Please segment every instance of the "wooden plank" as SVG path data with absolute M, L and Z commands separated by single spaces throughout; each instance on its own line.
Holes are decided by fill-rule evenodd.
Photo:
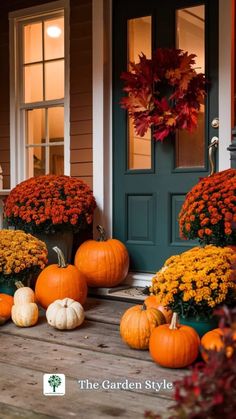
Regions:
M 10 189 L 10 175 L 4 175 L 3 182 L 3 188 L 6 189 Z
M 173 386 L 173 382 L 186 374 L 186 370 L 178 370 L 161 368 L 154 363 L 141 359 L 136 359 L 98 352 L 94 352 L 93 347 L 91 350 L 66 346 L 61 344 L 17 336 L 12 336 L 4 333 L 0 333 L 1 339 L 0 363 L 4 363 L 24 368 L 28 368 L 30 359 L 32 369 L 45 373 L 50 372 L 64 373 L 68 377 L 72 379 L 88 380 L 92 382 L 97 380 L 100 384 L 105 380 L 109 380 L 113 382 L 123 382 L 128 379 L 128 382 L 141 383 L 141 388 L 134 388 L 132 393 L 157 395 L 171 400 L 173 396 L 171 390 L 162 387 L 158 392 L 153 388 L 146 388 L 145 383 L 148 380 L 155 383 L 163 383 L 165 379 L 166 382 Z M 70 334 L 67 332 L 61 332 L 61 334 L 65 333 Z
M 144 351 L 134 350 L 128 347 L 121 339 L 118 325 L 102 323 L 90 321 L 86 319 L 82 327 L 79 328 L 68 333 L 66 332 L 60 332 L 47 324 L 44 314 L 41 314 L 40 320 L 36 327 L 30 328 L 18 328 L 11 322 L 6 323 L 0 330 L 2 333 L 7 334 L 34 339 L 47 342 L 52 342 L 78 348 L 94 350 L 96 352 L 100 352 L 122 356 L 138 359 L 142 359 L 147 361 L 152 362 L 148 351 Z
M 132 392 L 140 396 L 145 395 L 151 395 L 170 400 L 173 400 L 173 391 L 174 381 L 185 375 L 187 371 L 165 369 L 154 364 L 141 359 L 137 360 L 132 358 L 128 358 L 117 356 L 112 354 L 96 353 L 92 350 L 87 350 L 70 347 L 54 343 L 40 342 L 35 340 L 16 336 L 1 334 L 1 344 L 0 363 L 22 368 L 30 368 L 43 373 L 64 373 L 69 379 L 93 382 L 98 382 L 98 387 L 102 389 L 103 383 L 107 381 L 115 383 L 122 383 L 126 386 L 132 382 Z M 124 387 L 127 391 L 131 391 L 128 387 Z M 162 386 L 168 386 L 166 389 Z
M 79 39 L 72 39 L 70 45 L 70 52 L 75 53 L 79 51 L 91 51 L 92 49 L 92 33 L 91 31 L 91 35 L 86 37 L 83 37 Z M 79 68 L 81 68 L 81 65 L 79 61 Z M 72 70 L 74 74 L 74 70 L 72 68 Z
M 75 80 L 70 84 L 71 92 L 72 90 L 74 94 L 78 93 L 82 93 L 90 91 L 92 91 L 92 80 L 91 75 L 81 77 L 79 73 L 80 73 L 78 68 L 77 73 L 77 80 Z
M 71 91 L 70 98 L 70 106 L 73 107 L 88 106 L 92 106 L 92 94 L 91 92 L 81 93 L 75 93 L 74 95 L 73 91 Z
M 80 39 L 84 37 L 88 37 L 91 36 L 92 30 L 92 21 L 85 21 L 83 22 L 77 22 L 70 25 L 70 38 L 71 40 Z
M 72 108 L 70 114 L 70 118 L 71 122 L 74 122 L 86 120 L 92 120 L 92 107 L 90 106 L 84 106 L 82 107 Z
M 93 189 L 93 177 L 92 175 L 90 176 L 83 176 L 77 177 L 82 180 L 86 183 L 87 183 L 88 186 L 92 189 Z
M 28 359 L 28 368 L 24 368 L 0 363 L 1 372 L 0 379 L 0 402 L 6 403 L 19 408 L 25 408 L 43 414 L 51 415 L 63 419 L 73 417 L 81 419 L 111 419 L 115 417 L 130 418 L 142 418 L 145 410 L 154 410 L 160 414 L 164 414 L 172 403 L 172 401 L 161 398 L 148 395 L 136 395 L 130 391 L 107 391 L 93 390 L 87 391 L 79 389 L 77 381 L 80 377 L 79 376 L 74 380 L 66 376 L 66 392 L 65 396 L 57 397 L 44 396 L 42 393 L 42 383 L 43 377 L 42 372 L 35 369 L 32 361 L 30 367 Z M 63 373 L 63 365 L 61 361 L 59 370 L 54 372 Z M 53 371 L 51 367 L 47 372 Z
M 1 403 L 0 404 L 1 419 L 16 419 L 20 418 L 27 419 L 56 419 L 56 417 L 55 416 L 47 415 L 31 411 L 27 409 L 23 408 L 16 407 L 9 404 Z
M 72 163 L 71 166 L 71 176 L 83 177 L 86 176 L 91 176 L 93 172 L 92 169 L 92 163 Z
M 89 298 L 86 302 L 85 306 L 86 314 L 86 318 L 89 320 L 105 322 L 113 324 L 119 325 L 121 317 L 126 310 L 130 307 L 134 305 L 133 303 L 121 301 L 103 299 Z
M 0 155 L 0 162 L 3 163 L 3 162 L 5 163 L 9 163 L 10 161 L 10 150 L 1 150 Z M 1 130 L 1 126 L 0 128 Z
M 83 149 L 79 150 L 74 150 L 72 154 L 71 152 L 71 163 L 82 162 L 92 162 L 92 149 Z
M 71 136 L 71 139 L 70 144 L 71 150 L 74 150 L 88 148 L 92 148 L 92 135 L 90 134 L 82 134 L 84 135 L 79 135 Z M 74 109 L 73 107 L 72 109 Z M 76 107 L 75 109 L 77 109 Z
M 0 130 L 0 138 L 4 138 L 9 136 L 10 134 L 10 128 L 9 124 L 4 124 L 6 125 L 1 125 Z
M 3 137 L 5 138 L 0 138 L 0 151 L 5 150 L 10 150 L 10 138 L 8 137 Z
M 91 2 L 85 2 L 87 3 L 83 5 L 79 2 L 80 4 L 76 6 L 74 5 L 72 6 L 71 11 L 71 17 L 70 22 L 73 23 L 79 22 L 88 21 L 92 20 L 92 6 Z
M 92 133 L 92 120 L 86 120 L 88 121 L 71 122 L 70 133 L 72 135 L 81 135 L 88 134 Z

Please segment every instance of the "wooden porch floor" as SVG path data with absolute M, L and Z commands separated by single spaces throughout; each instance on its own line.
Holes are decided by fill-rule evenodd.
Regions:
M 105 419 L 117 417 L 124 418 L 142 418 L 145 410 L 152 410 L 158 413 L 165 413 L 172 402 L 172 395 L 170 390 L 161 389 L 158 393 L 153 389 L 145 389 L 145 379 L 161 383 L 164 379 L 168 382 L 172 382 L 185 374 L 185 370 L 172 370 L 161 368 L 151 361 L 148 351 L 138 351 L 129 349 L 121 340 L 119 332 L 119 320 L 124 311 L 133 304 L 125 302 L 93 298 L 88 300 L 86 307 L 86 319 L 83 326 L 75 330 L 66 332 L 56 330 L 47 325 L 45 318 L 42 313 L 38 325 L 31 328 L 18 328 L 11 321 L 0 328 L 0 419 L 21 418 L 39 419 L 54 418 Z M 100 383 L 104 380 L 109 380 L 113 382 L 121 382 L 125 381 L 142 383 L 142 389 L 132 390 L 81 390 L 77 380 L 85 379 Z M 66 377 L 66 395 L 61 397 L 43 396 L 43 373 L 63 373 Z

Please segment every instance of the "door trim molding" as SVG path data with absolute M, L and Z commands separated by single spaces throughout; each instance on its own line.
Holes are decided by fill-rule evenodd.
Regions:
M 227 149 L 231 142 L 232 135 L 231 131 L 232 111 L 231 95 L 232 87 L 232 70 L 233 48 L 233 41 L 232 32 L 234 23 L 233 2 L 232 0 L 219 0 L 219 78 L 219 122 L 220 120 L 219 128 L 219 171 L 230 168 L 230 154 Z

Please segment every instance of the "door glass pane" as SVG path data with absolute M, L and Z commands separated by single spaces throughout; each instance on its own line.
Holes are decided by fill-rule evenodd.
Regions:
M 47 60 L 64 57 L 64 19 L 65 18 L 61 17 L 59 18 L 45 21 L 44 28 L 44 38 L 45 42 L 44 51 L 44 59 Z
M 31 63 L 39 61 L 42 61 L 42 24 L 41 22 L 39 23 L 29 24 L 24 26 L 24 63 Z
M 139 56 L 141 53 L 145 54 L 147 58 L 151 58 L 152 42 L 152 33 L 151 16 L 137 18 L 128 20 L 128 62 L 135 62 L 139 61 Z M 128 169 L 151 169 L 151 130 L 148 130 L 145 136 L 143 137 L 138 136 L 135 132 L 132 120 L 128 116 Z
M 48 109 L 48 116 L 49 136 L 49 141 L 52 142 L 64 141 L 64 108 L 62 107 L 54 107 Z
M 45 99 L 47 100 L 60 99 L 64 97 L 64 60 L 59 60 L 57 61 L 45 63 Z
M 176 14 L 176 47 L 188 52 L 189 54 L 192 53 L 198 55 L 195 59 L 196 63 L 195 68 L 196 71 L 205 73 L 205 6 L 201 5 L 178 10 Z M 201 103 L 200 110 L 198 117 L 198 128 L 191 133 L 185 131 L 179 130 L 176 135 L 176 168 L 205 167 L 205 103 Z
M 42 64 L 33 64 L 35 65 L 31 65 L 25 66 L 24 71 L 24 99 L 25 103 L 35 102 L 38 101 L 42 101 L 43 99 L 43 69 Z
M 62 145 L 60 146 L 50 146 L 49 150 L 50 154 L 50 172 L 51 174 L 62 175 L 64 174 L 64 146 Z
M 46 136 L 45 127 L 45 110 L 43 109 L 33 109 L 35 110 L 31 110 L 27 111 L 27 123 L 26 121 L 27 129 L 27 143 L 30 144 L 38 144 L 45 143 Z

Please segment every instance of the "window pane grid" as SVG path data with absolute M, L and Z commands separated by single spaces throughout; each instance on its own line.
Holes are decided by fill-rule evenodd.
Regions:
M 61 49 L 63 53 L 55 57 L 46 56 L 45 35 L 46 37 L 45 24 L 49 22 L 56 23 L 58 18 L 60 18 L 64 35 L 64 23 L 61 17 L 56 16 L 48 19 L 38 21 L 29 23 L 23 27 L 24 39 L 23 49 L 24 53 L 22 56 L 23 62 L 22 61 L 24 78 L 22 97 L 23 97 L 23 104 L 46 102 L 50 100 L 64 99 L 64 65 L 65 61 L 64 54 L 64 40 Z M 27 27 L 38 25 L 36 24 L 41 24 L 41 33 L 40 37 L 41 47 L 41 52 L 42 60 L 38 59 L 25 59 L 31 52 L 31 50 L 27 53 L 26 48 L 30 46 L 32 42 L 29 34 L 29 38 L 26 42 L 26 34 Z M 56 74 L 57 78 L 52 85 L 48 82 L 46 83 L 47 79 L 53 74 Z M 48 50 L 53 56 L 53 43 Z M 53 68 L 53 64 L 57 66 L 59 71 L 55 72 Z M 39 84 L 32 81 L 36 79 L 39 80 Z M 40 56 L 34 53 L 33 57 L 38 57 Z M 52 39 L 49 36 L 48 39 Z M 50 41 L 46 41 L 50 44 Z

